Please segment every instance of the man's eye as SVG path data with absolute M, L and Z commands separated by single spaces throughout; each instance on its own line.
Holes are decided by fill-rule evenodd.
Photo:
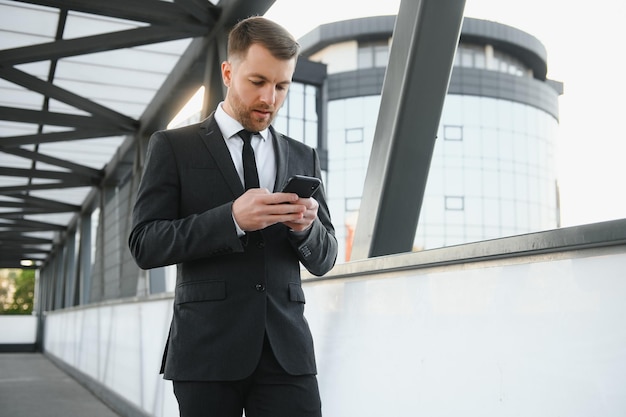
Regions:
M 263 81 L 253 80 L 251 80 L 251 83 L 256 86 L 260 86 L 263 85 Z

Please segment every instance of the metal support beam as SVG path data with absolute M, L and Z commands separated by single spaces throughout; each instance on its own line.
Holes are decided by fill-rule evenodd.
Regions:
M 103 119 L 90 116 L 86 116 L 37 110 L 33 110 L 16 108 L 0 106 L 0 120 L 28 123 L 38 123 L 47 125 L 64 126 L 79 128 L 90 128 L 111 129 L 110 123 Z M 124 132 L 134 132 L 134 127 L 118 127 L 119 131 Z
M 384 81 L 380 108 L 352 252 L 353 260 L 411 251 L 414 239 L 442 109 L 446 94 L 462 23 L 465 0 L 403 0 L 397 17 L 389 61 Z
M 5 65 L 14 65 L 53 59 L 57 59 L 91 53 L 127 48 L 203 35 L 207 33 L 209 29 L 202 26 L 188 26 L 187 30 L 175 30 L 170 27 L 162 26 L 151 26 L 73 39 L 62 40 L 0 51 L 0 61 Z
M 66 160 L 35 152 L 18 147 L 2 147 L 0 144 L 0 152 L 2 152 L 34 161 L 41 162 L 70 170 L 71 171 L 83 175 L 89 176 L 95 178 L 103 177 L 101 171 L 93 168 L 82 165 Z
M 226 49 L 228 32 L 222 30 L 222 33 L 216 33 L 210 46 L 208 51 L 206 64 L 204 84 L 205 90 L 202 108 L 202 118 L 208 117 L 216 108 L 219 103 L 224 99 L 226 92 L 226 88 L 222 80 L 221 67 L 220 63 L 227 60 L 227 53 Z
M 183 8 L 180 4 L 156 0 L 135 0 L 131 1 L 125 0 L 90 1 L 80 0 L 16 0 L 21 2 L 57 8 L 64 8 L 71 10 L 122 19 L 145 22 L 151 24 L 182 27 L 191 24 L 198 24 L 200 20 L 195 18 L 187 7 Z M 207 23 L 205 16 L 218 8 L 209 2 L 205 0 L 203 9 L 197 8 L 195 14 L 202 14 L 202 22 Z
M 0 77 L 23 87 L 31 91 L 39 93 L 49 98 L 54 99 L 89 113 L 93 115 L 107 120 L 109 124 L 113 123 L 115 125 L 133 132 L 138 127 L 138 122 L 113 110 L 86 98 L 73 93 L 67 90 L 17 69 L 6 67 L 0 67 Z
M 112 129 L 95 128 L 91 129 L 78 129 L 65 131 L 16 136 L 8 137 L 0 137 L 0 150 L 2 151 L 8 147 L 17 147 L 32 144 L 51 143 L 55 142 L 108 137 L 123 135 L 128 132 L 117 129 Z

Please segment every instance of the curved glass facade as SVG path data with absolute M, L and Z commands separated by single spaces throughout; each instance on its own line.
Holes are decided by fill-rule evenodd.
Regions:
M 445 102 L 414 245 L 415 250 L 426 249 L 525 233 L 558 227 L 558 204 L 556 183 L 554 139 L 557 133 L 558 123 L 555 118 L 543 111 L 525 104 L 485 97 L 457 95 L 448 95 Z M 330 207 L 341 248 L 340 260 L 349 259 L 351 240 L 359 210 L 366 210 L 360 203 L 377 120 L 380 96 L 365 96 L 330 101 L 328 105 L 328 147 L 329 163 L 327 187 Z
M 560 224 L 555 152 L 558 124 L 558 95 L 562 93 L 560 83 L 545 80 L 545 50 L 538 40 L 517 29 L 491 22 L 469 19 L 464 25 L 439 126 L 414 242 L 414 251 L 557 228 Z M 360 204 L 378 117 L 384 69 L 378 64 L 388 55 L 391 33 L 367 34 L 360 19 L 326 25 L 319 48 L 314 42 L 307 46 L 312 59 L 326 63 L 329 69 L 327 85 L 327 125 L 328 177 L 326 183 L 329 202 L 340 245 L 339 262 L 351 259 L 351 244 L 359 211 L 368 209 Z M 370 23 L 391 24 L 381 17 L 371 19 Z M 347 40 L 346 31 L 355 33 L 355 40 Z
M 558 196 L 556 182 L 554 141 L 558 126 L 556 119 L 540 110 L 525 104 L 485 97 L 448 95 L 445 102 L 430 170 L 415 241 L 415 248 L 424 249 L 452 245 L 555 228 L 558 224 Z

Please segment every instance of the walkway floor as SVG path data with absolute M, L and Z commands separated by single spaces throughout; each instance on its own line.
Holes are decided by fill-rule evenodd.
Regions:
M 40 353 L 0 353 L 0 416 L 23 417 L 120 417 L 74 379 L 55 366 L 52 362 Z

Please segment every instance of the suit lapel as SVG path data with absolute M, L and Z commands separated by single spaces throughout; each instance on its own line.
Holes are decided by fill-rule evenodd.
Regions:
M 209 152 L 216 163 L 230 189 L 235 196 L 240 196 L 245 191 L 234 165 L 229 151 L 224 141 L 223 136 L 212 114 L 201 123 L 201 127 L 199 133 Z
M 277 170 L 274 191 L 280 191 L 286 183 L 288 179 L 289 144 L 287 140 L 270 125 L 270 131 L 275 139 L 274 148 L 276 159 L 276 168 Z

